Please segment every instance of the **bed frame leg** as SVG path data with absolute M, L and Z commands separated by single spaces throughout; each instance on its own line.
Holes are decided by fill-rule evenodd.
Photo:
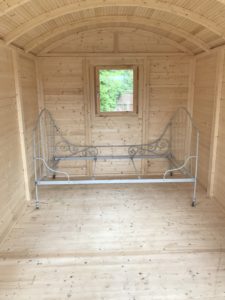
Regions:
M 35 187 L 35 203 L 36 209 L 39 209 L 40 207 L 39 202 L 38 189 L 38 185 L 36 182 Z
M 196 205 L 196 199 L 197 185 L 197 178 L 195 178 L 194 186 L 193 195 L 192 203 L 192 207 L 195 207 Z

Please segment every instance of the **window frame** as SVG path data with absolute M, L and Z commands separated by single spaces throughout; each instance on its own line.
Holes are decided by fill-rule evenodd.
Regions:
M 137 116 L 138 114 L 138 66 L 136 65 L 97 65 L 99 66 L 95 66 L 95 78 L 94 82 L 95 88 L 94 87 L 95 97 L 95 112 L 96 116 L 125 116 L 123 115 L 132 116 Z M 99 71 L 102 70 L 133 70 L 133 110 L 131 111 L 121 111 L 101 112 L 100 109 L 100 80 Z

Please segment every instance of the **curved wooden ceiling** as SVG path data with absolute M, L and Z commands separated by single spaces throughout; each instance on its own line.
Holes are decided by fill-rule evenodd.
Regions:
M 185 52 L 194 54 L 204 51 L 208 51 L 212 48 L 225 44 L 225 0 L 133 0 L 60 0 L 56 1 L 52 0 L 5 0 L 0 2 L 0 37 L 8 44 L 13 44 L 23 49 L 27 52 L 31 52 L 37 54 L 59 40 L 64 38 L 74 32 L 89 30 L 92 28 L 102 28 L 105 26 L 130 26 L 136 28 L 141 28 L 146 31 L 154 32 L 156 30 L 161 36 L 177 45 L 177 48 Z
M 135 54 L 141 51 L 137 50 L 140 46 L 135 44 L 142 44 L 151 43 L 151 47 L 146 48 L 147 47 L 141 47 L 145 53 L 153 50 L 153 43 L 154 39 L 157 46 L 157 49 L 154 51 L 160 52 L 160 44 L 164 44 L 164 46 L 171 47 L 173 48 L 173 52 L 177 53 L 182 52 L 190 55 L 192 54 L 190 50 L 184 46 L 173 40 L 165 37 L 158 32 L 154 33 L 140 27 L 135 29 L 130 26 L 130 24 L 118 23 L 114 23 L 113 28 L 111 23 L 103 25 L 102 29 L 99 29 L 99 26 L 92 26 L 88 29 L 87 27 L 81 28 L 69 35 L 61 39 L 58 39 L 50 44 L 46 47 L 41 50 L 39 54 L 44 55 L 50 52 L 51 53 L 60 46 L 64 49 L 60 53 L 64 52 L 69 53 L 66 51 L 68 44 L 73 43 L 72 53 L 76 47 L 75 44 L 81 42 L 82 42 L 83 46 L 83 50 L 79 51 L 79 53 L 87 53 L 91 51 L 86 51 L 86 49 L 91 48 L 96 48 L 92 53 L 96 53 L 96 49 L 98 48 L 97 52 L 110 53 L 122 53 L 127 52 L 125 49 L 121 50 L 120 47 L 121 40 L 121 36 L 126 39 L 130 38 L 130 40 L 135 38 L 134 45 L 128 47 L 129 42 L 127 40 L 127 47 L 133 51 L 133 48 L 135 48 Z M 104 46 L 101 52 L 99 48 L 103 40 L 105 40 L 105 43 L 109 42 L 109 35 L 113 36 L 113 43 L 114 47 L 109 51 L 104 51 Z M 131 33 L 131 36 L 126 36 L 127 33 Z M 118 43 L 117 47 L 115 47 L 115 43 Z M 91 39 L 91 45 L 88 45 L 90 41 Z M 147 40 L 143 39 L 144 36 Z M 123 28 L 120 28 L 122 24 Z

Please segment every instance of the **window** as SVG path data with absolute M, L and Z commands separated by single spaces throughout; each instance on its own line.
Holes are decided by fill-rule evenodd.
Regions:
M 96 67 L 96 113 L 99 115 L 117 114 L 120 115 L 126 113 L 133 114 L 137 114 L 137 67 L 131 66 L 106 66 L 101 67 Z

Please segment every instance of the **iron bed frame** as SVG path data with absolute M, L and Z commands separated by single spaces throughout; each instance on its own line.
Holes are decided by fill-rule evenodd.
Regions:
M 51 114 L 47 109 L 43 109 L 40 113 L 35 127 L 33 131 L 34 164 L 35 182 L 35 201 L 37 210 L 40 206 L 39 195 L 39 187 L 43 186 L 68 185 L 85 185 L 108 184 L 154 183 L 193 183 L 193 189 L 192 206 L 196 206 L 196 195 L 199 153 L 199 130 L 195 125 L 191 116 L 186 108 L 180 107 L 174 114 L 159 137 L 147 144 L 131 145 L 99 145 L 85 146 L 73 144 L 65 138 L 56 124 Z M 135 172 L 135 178 L 100 179 L 95 177 L 96 163 L 101 160 L 105 161 L 112 160 L 128 160 L 131 162 Z M 139 174 L 138 170 L 135 164 L 135 160 L 152 159 L 163 159 L 168 159 L 169 164 L 169 168 L 165 170 L 160 178 L 145 178 Z M 81 161 L 79 160 L 94 161 L 93 174 L 90 178 L 77 179 L 78 177 L 73 178 L 69 173 L 59 168 L 60 162 L 67 161 Z M 173 176 L 174 173 L 178 174 L 178 172 L 185 177 L 181 177 Z

